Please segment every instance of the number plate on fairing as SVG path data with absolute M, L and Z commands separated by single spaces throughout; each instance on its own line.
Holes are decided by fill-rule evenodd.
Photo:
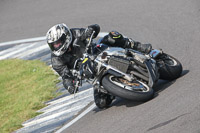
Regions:
M 149 55 L 153 58 L 155 59 L 157 57 L 162 53 L 162 51 L 155 49 L 151 51 Z

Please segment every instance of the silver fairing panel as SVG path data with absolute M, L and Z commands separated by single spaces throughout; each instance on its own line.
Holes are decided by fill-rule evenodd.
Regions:
M 156 62 L 152 62 L 154 61 L 150 59 L 151 60 L 147 60 L 144 62 L 148 71 L 149 75 L 149 81 L 148 85 L 151 87 L 153 87 L 155 83 L 156 83 L 159 78 L 158 68 L 157 67 L 155 63 Z
M 122 56 L 125 57 L 126 56 L 125 53 L 125 49 L 118 47 L 109 47 L 105 50 L 103 51 L 108 53 L 108 55 Z
M 148 58 L 144 55 L 139 52 L 136 51 L 132 49 L 128 49 L 133 52 L 132 53 L 135 59 L 146 65 L 149 75 L 149 82 L 148 84 L 151 88 L 155 84 L 159 77 L 158 70 L 157 65 L 156 67 L 156 62 L 152 59 Z M 99 61 L 103 61 L 103 62 L 107 60 L 108 60 L 108 58 L 102 59 L 101 57 L 104 52 L 106 52 L 108 56 L 113 56 L 111 55 L 125 57 L 125 58 L 127 57 L 126 52 L 126 50 L 122 48 L 118 47 L 109 47 L 100 54 L 99 54 L 97 58 Z

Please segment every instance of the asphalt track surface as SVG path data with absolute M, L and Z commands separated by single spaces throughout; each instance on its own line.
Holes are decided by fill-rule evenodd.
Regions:
M 44 36 L 49 28 L 54 24 L 64 22 L 70 27 L 85 27 L 90 24 L 97 23 L 101 25 L 101 31 L 105 32 L 107 31 L 116 30 L 136 40 L 146 43 L 151 43 L 154 48 L 161 48 L 167 53 L 171 54 L 182 62 L 183 68 L 183 73 L 181 77 L 175 81 L 160 81 L 156 88 L 156 96 L 151 100 L 144 103 L 138 103 L 121 99 L 117 99 L 110 108 L 104 110 L 100 110 L 96 108 L 90 112 L 63 132 L 72 132 L 91 133 L 95 132 L 102 133 L 106 132 L 113 133 L 125 132 L 136 133 L 152 132 L 155 133 L 166 133 L 170 132 L 175 133 L 200 133 L 200 87 L 199 83 L 200 73 L 199 69 L 200 63 L 199 59 L 200 27 L 200 1 L 196 0 L 145 0 L 128 0 L 124 1 L 118 0 L 86 0 L 82 1 L 72 0 L 59 0 L 55 1 L 51 0 L 39 0 L 35 1 L 31 0 L 0 0 L 0 42 L 16 40 L 28 38 Z

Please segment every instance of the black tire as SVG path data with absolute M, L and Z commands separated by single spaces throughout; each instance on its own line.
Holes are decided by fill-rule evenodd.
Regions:
M 173 80 L 178 78 L 178 76 L 179 78 L 182 72 L 182 66 L 180 62 L 175 58 L 167 54 L 163 54 L 161 57 L 161 58 L 163 61 L 164 62 L 162 67 L 161 67 L 159 71 L 160 71 L 160 79 L 167 80 Z
M 108 74 L 109 75 L 104 76 L 102 80 L 102 84 L 107 91 L 116 96 L 130 100 L 138 101 L 142 101 L 143 102 L 149 100 L 153 97 L 154 93 L 153 89 L 148 86 L 145 84 L 141 82 L 137 81 L 136 81 L 141 87 L 141 84 L 144 88 L 145 86 L 146 91 L 136 90 L 133 89 L 133 90 L 126 89 L 121 86 L 125 85 L 126 86 L 131 88 L 131 86 L 126 84 L 126 85 L 123 83 L 118 84 L 120 83 L 117 80 L 117 78 L 112 75 Z M 119 83 L 116 83 L 114 82 L 118 82 Z M 115 80 L 117 81 L 114 81 Z

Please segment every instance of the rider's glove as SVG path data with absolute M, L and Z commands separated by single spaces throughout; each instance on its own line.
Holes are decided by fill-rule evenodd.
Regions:
M 92 37 L 91 36 L 92 34 L 94 30 L 92 30 L 94 29 L 89 27 L 85 30 L 85 34 L 86 38 Z
M 94 31 L 93 39 L 97 37 L 97 36 L 100 31 L 100 26 L 98 24 L 94 24 L 89 26 L 88 27 L 85 31 L 85 37 L 87 38 L 91 37 L 91 36 Z
M 94 24 L 89 26 L 88 27 L 88 28 L 94 30 L 92 31 L 96 31 L 95 32 L 93 36 L 93 39 L 96 38 L 100 31 L 100 26 L 98 24 Z

